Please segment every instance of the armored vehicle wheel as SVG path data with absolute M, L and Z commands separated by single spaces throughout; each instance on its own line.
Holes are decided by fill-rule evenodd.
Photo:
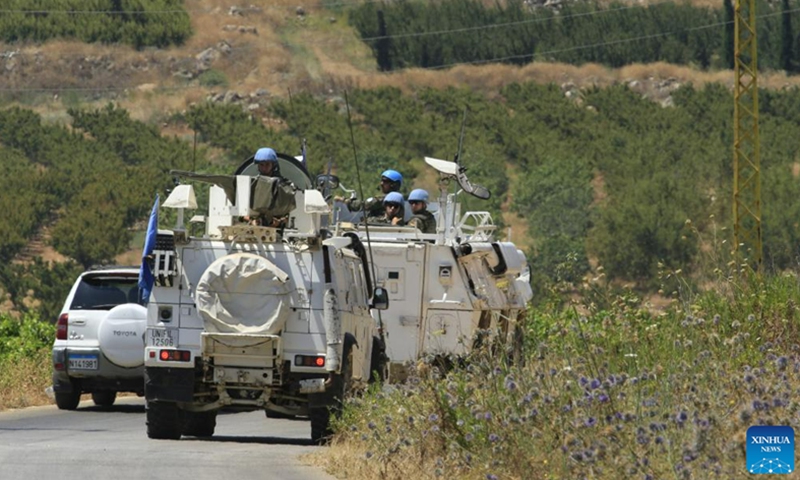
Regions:
M 71 392 L 55 392 L 55 397 L 56 403 L 58 408 L 62 410 L 75 410 L 80 402 L 80 398 L 81 394 L 80 390 L 75 389 Z
M 206 412 L 184 412 L 184 419 L 183 434 L 188 436 L 203 437 L 208 437 L 213 436 L 215 430 L 217 411 L 210 411 Z
M 330 390 L 330 400 L 328 405 L 309 408 L 309 415 L 311 422 L 311 438 L 314 443 L 323 444 L 327 442 L 333 433 L 330 427 L 330 419 L 333 414 L 338 418 L 341 414 L 345 396 L 349 389 L 352 376 L 352 344 L 345 344 L 344 353 L 342 357 L 341 374 L 335 376 L 333 385 Z
M 386 380 L 387 376 L 387 358 L 385 352 L 385 346 L 383 341 L 379 337 L 375 336 L 373 340 L 372 350 L 370 364 L 370 372 L 369 383 L 382 382 Z
M 104 390 L 92 392 L 92 399 L 95 405 L 102 407 L 109 407 L 113 405 L 116 398 L 117 392 L 114 391 Z
M 163 402 L 146 401 L 146 410 L 147 434 L 150 439 L 171 439 L 175 440 L 180 439 L 182 431 L 182 412 L 175 403 Z

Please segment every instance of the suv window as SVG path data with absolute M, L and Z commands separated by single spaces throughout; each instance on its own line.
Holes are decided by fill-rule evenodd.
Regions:
M 71 304 L 70 309 L 77 310 L 85 309 L 108 310 L 118 305 L 129 303 L 138 303 L 138 278 L 132 276 L 128 278 L 120 277 L 107 277 L 83 276 Z

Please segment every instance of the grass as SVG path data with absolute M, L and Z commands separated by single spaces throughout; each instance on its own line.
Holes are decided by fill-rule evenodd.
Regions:
M 798 343 L 798 278 L 794 273 L 763 278 L 753 275 L 719 280 L 714 291 L 682 295 L 666 311 L 655 314 L 642 306 L 642 300 L 631 291 L 611 292 L 592 305 L 579 305 L 586 314 L 578 314 L 578 305 L 564 305 L 557 299 L 532 311 L 525 326 L 527 363 L 510 366 L 503 357 L 482 351 L 466 360 L 465 367 L 443 371 L 423 363 L 408 383 L 372 391 L 349 402 L 331 447 L 312 459 L 337 477 L 353 479 L 450 478 L 510 479 L 739 478 L 746 476 L 745 432 L 751 425 L 793 425 L 800 405 L 795 395 L 800 383 L 800 347 Z
M 45 389 L 52 384 L 51 347 L 39 349 L 34 355 L 14 359 L 8 358 L 0 359 L 0 405 L 0 411 L 7 409 L 21 408 L 52 403 L 45 393 Z

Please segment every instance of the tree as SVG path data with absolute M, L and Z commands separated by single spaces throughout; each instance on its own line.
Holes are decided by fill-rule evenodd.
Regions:
M 724 63 L 728 68 L 732 69 L 734 68 L 735 54 L 734 50 L 735 34 L 735 27 L 734 8 L 731 0 L 724 0 L 723 4 L 725 25 L 723 47 L 724 57 Z
M 391 39 L 389 38 L 383 10 L 378 10 L 377 12 L 379 37 L 376 42 L 376 50 L 378 66 L 381 71 L 389 71 L 392 69 L 392 65 L 390 53 L 391 45 Z
M 794 60 L 793 49 L 794 35 L 792 30 L 791 13 L 791 8 L 789 4 L 789 0 L 781 0 L 781 20 L 782 20 L 780 61 L 782 69 L 788 74 L 795 73 L 796 69 Z

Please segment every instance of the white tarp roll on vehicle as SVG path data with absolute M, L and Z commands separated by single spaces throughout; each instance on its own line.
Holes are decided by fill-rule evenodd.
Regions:
M 290 292 L 289 275 L 267 259 L 250 253 L 236 253 L 218 259 L 209 266 L 200 278 L 196 290 L 197 308 L 204 321 L 206 332 L 261 334 L 275 335 L 282 329 L 290 312 Z

